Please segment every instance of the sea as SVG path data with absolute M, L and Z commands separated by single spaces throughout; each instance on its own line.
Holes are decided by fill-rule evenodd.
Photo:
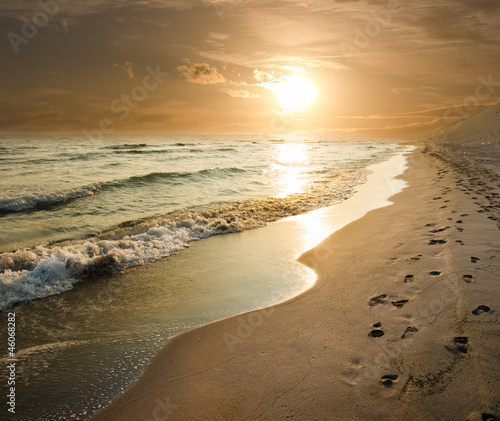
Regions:
M 368 175 L 367 167 L 401 152 L 403 147 L 390 141 L 298 136 L 282 139 L 263 139 L 257 135 L 179 136 L 115 136 L 99 140 L 73 135 L 1 135 L 0 140 L 0 308 L 5 321 L 8 313 L 25 314 L 16 354 L 30 369 L 29 375 L 18 372 L 21 393 L 25 393 L 23 412 L 26 419 L 85 419 L 108 403 L 135 379 L 157 349 L 170 336 L 202 322 L 193 320 L 181 328 L 158 330 L 138 329 L 137 336 L 113 340 L 94 327 L 106 316 L 71 310 L 106 283 L 106 289 L 121 288 L 117 277 L 167 258 L 173 259 L 196 242 L 223 235 L 257 229 L 278 220 L 340 203 L 351 196 Z M 46 333 L 65 318 L 73 320 L 86 318 L 93 322 L 84 328 L 59 328 L 59 337 Z M 144 301 L 139 283 L 134 293 Z M 176 259 L 178 273 L 187 272 Z M 198 265 L 213 265 L 214 257 Z M 75 361 L 82 361 L 80 370 L 75 370 Z M 98 336 L 105 346 L 99 351 Z M 185 301 L 172 293 L 172 300 Z M 229 315 L 222 311 L 215 318 Z

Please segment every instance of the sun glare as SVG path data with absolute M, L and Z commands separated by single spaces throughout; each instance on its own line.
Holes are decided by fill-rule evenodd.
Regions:
M 276 177 L 276 183 L 280 190 L 277 197 L 286 197 L 287 195 L 300 192 L 307 183 L 307 179 L 306 175 L 310 169 L 308 165 L 308 160 L 311 153 L 311 146 L 299 143 L 286 143 L 276 145 L 273 149 L 273 154 L 275 161 L 271 166 L 272 171 Z
M 305 110 L 312 106 L 316 99 L 318 94 L 318 90 L 315 84 L 311 80 L 304 76 L 300 75 L 295 75 L 291 76 L 286 76 L 274 87 L 274 93 L 277 100 L 284 113 L 293 113 Z

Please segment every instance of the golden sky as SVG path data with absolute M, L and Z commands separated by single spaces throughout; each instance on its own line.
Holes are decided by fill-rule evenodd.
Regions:
M 85 131 L 94 135 L 126 133 L 266 133 L 270 136 L 297 132 L 339 135 L 398 137 L 418 136 L 476 112 L 486 105 L 498 102 L 500 97 L 500 0 L 302 0 L 137 0 L 42 0 L 38 1 L 2 0 L 0 7 L 0 132 L 15 133 L 81 133 Z

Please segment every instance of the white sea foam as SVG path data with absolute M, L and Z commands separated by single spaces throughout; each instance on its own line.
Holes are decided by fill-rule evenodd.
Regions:
M 17 303 L 56 294 L 71 289 L 75 283 L 85 278 L 121 270 L 146 263 L 170 255 L 188 247 L 189 242 L 220 233 L 239 230 L 237 223 L 228 229 L 224 221 L 216 220 L 209 221 L 202 217 L 162 225 L 154 225 L 139 233 L 127 235 L 115 240 L 98 239 L 51 247 L 39 246 L 31 250 L 22 250 L 10 253 L 4 253 L 0 258 L 0 265 L 3 269 L 0 279 L 0 310 L 9 307 Z

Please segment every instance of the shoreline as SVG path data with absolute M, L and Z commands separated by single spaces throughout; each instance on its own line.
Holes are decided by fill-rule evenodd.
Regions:
M 138 381 L 123 395 L 92 420 L 147 419 L 162 415 L 172 419 L 283 419 L 295 414 L 311 419 L 366 419 L 400 416 L 417 420 L 424 414 L 442 419 L 479 419 L 500 404 L 493 392 L 500 382 L 488 375 L 492 367 L 499 368 L 489 352 L 494 343 L 482 340 L 478 335 L 485 326 L 491 329 L 499 323 L 494 311 L 472 314 L 478 308 L 493 308 L 499 293 L 492 286 L 494 275 L 481 272 L 483 288 L 488 285 L 488 295 L 474 289 L 480 283 L 463 281 L 477 277 L 481 263 L 470 261 L 472 256 L 487 262 L 494 240 L 490 225 L 494 226 L 458 188 L 452 188 L 454 174 L 446 164 L 417 150 L 410 155 L 410 167 L 405 174 L 410 183 L 409 188 L 391 198 L 394 205 L 374 210 L 331 235 L 319 245 L 302 255 L 299 260 L 317 272 L 317 283 L 301 295 L 276 306 L 239 315 L 186 332 L 172 339 L 156 356 Z M 484 228 L 473 232 L 463 229 L 468 225 Z M 469 378 L 469 386 L 463 386 L 463 378 Z M 491 386 L 481 387 L 486 377 Z M 455 220 L 454 213 L 465 216 Z M 482 235 L 489 241 L 477 241 Z M 467 292 L 475 299 L 464 298 Z M 481 391 L 476 397 L 472 389 Z M 483 242 L 491 247 L 479 247 Z
M 18 308 L 19 330 L 25 332 L 20 355 L 23 367 L 22 382 L 19 387 L 19 415 L 35 419 L 58 416 L 85 419 L 96 410 L 108 404 L 111 398 L 118 396 L 135 382 L 144 368 L 167 340 L 185 331 L 239 314 L 283 302 L 304 292 L 315 282 L 316 274 L 309 268 L 296 261 L 296 257 L 319 242 L 340 226 L 360 217 L 369 210 L 369 206 L 385 206 L 394 189 L 403 188 L 404 182 L 392 178 L 403 170 L 405 152 L 401 151 L 367 168 L 374 171 L 349 199 L 333 206 L 276 221 L 256 230 L 249 230 L 227 236 L 214 236 L 193 244 L 181 253 L 95 281 L 78 283 L 72 291 L 22 305 Z M 52 384 L 54 378 L 60 379 L 56 385 Z M 41 408 L 36 402 L 46 402 Z

